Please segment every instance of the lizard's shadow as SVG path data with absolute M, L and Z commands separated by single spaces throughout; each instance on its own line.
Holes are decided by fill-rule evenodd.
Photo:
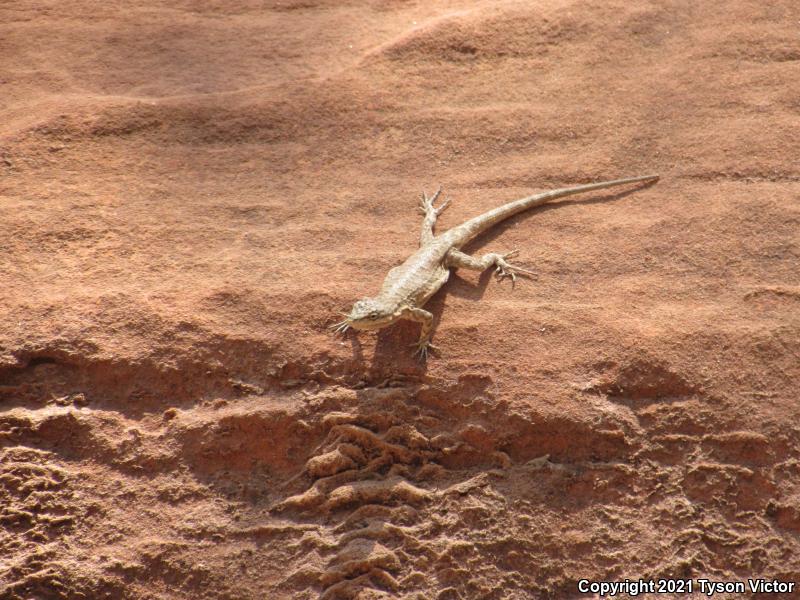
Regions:
M 408 321 L 400 321 L 392 326 L 378 332 L 376 346 L 370 370 L 373 374 L 384 373 L 388 370 L 411 375 L 424 375 L 427 371 L 427 361 L 420 361 L 412 356 L 412 349 L 419 335 L 419 324 Z M 499 224 L 480 235 L 461 250 L 469 254 L 480 254 L 478 249 L 500 237 L 509 227 L 534 214 L 559 208 L 569 205 L 585 205 L 605 203 L 621 199 L 652 185 L 656 182 L 648 182 L 628 190 L 584 199 L 566 200 L 545 205 L 519 214 Z M 474 301 L 480 300 L 483 296 L 494 271 L 492 268 L 481 273 L 476 284 L 452 271 L 449 280 L 425 305 L 425 309 L 433 314 L 433 325 L 434 337 L 443 313 L 447 293 Z M 359 362 L 363 362 L 364 357 L 358 342 L 353 348 Z
M 377 340 L 375 350 L 370 367 L 371 379 L 385 378 L 394 375 L 417 377 L 424 375 L 428 370 L 427 360 L 423 361 L 413 354 L 420 332 L 420 324 L 405 320 L 401 320 L 389 327 L 377 332 Z M 433 328 L 434 332 L 440 320 L 443 310 L 444 292 L 440 289 L 425 306 L 433 315 Z M 435 358 L 436 353 L 432 352 Z

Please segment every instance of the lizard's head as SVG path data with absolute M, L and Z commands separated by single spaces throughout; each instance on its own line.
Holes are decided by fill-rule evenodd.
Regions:
M 377 298 L 365 298 L 356 302 L 347 316 L 346 323 L 355 329 L 364 330 L 380 329 L 394 322 L 397 318 L 393 307 Z

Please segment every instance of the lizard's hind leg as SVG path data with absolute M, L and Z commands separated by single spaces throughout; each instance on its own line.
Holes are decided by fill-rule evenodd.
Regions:
M 441 188 L 429 199 L 423 190 L 418 210 L 425 216 L 422 224 L 420 242 L 420 246 L 423 246 L 431 241 L 434 236 L 434 229 L 437 218 L 449 205 L 451 201 L 447 200 L 437 208 L 434 207 L 434 203 L 438 198 L 442 191 Z
M 473 257 L 457 250 L 451 249 L 446 256 L 445 261 L 445 266 L 453 268 L 465 268 L 473 270 L 483 271 L 494 265 L 496 267 L 495 273 L 499 280 L 508 277 L 512 279 L 512 283 L 516 281 L 516 276 L 519 275 L 532 277 L 535 273 L 508 263 L 506 259 L 510 258 L 518 254 L 518 249 L 505 254 L 490 253 L 483 255 L 479 260 Z

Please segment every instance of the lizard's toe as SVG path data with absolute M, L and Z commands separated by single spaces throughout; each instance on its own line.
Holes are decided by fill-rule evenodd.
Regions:
M 443 202 L 438 208 L 434 209 L 436 216 L 439 216 L 450 204 L 450 200 L 448 199 Z
M 438 352 L 438 348 L 429 342 L 418 342 L 411 345 L 415 350 L 414 355 L 418 357 L 421 361 L 425 361 L 427 359 L 429 352 Z
M 496 260 L 496 269 L 495 273 L 499 281 L 509 277 L 514 284 L 517 276 L 535 277 L 534 271 L 527 270 L 507 262 L 506 259 L 518 255 L 519 251 L 517 249 L 503 255 Z
M 335 334 L 333 335 L 339 334 L 344 335 L 350 328 L 350 322 L 347 320 L 343 320 L 327 327 Z
M 512 281 L 512 285 L 516 280 L 516 276 L 515 271 L 511 270 L 510 266 L 502 267 L 504 266 L 498 266 L 495 271 L 495 275 L 499 281 L 501 281 L 506 278 L 510 278 Z
M 503 255 L 502 256 L 503 259 L 509 259 L 514 257 L 518 255 L 519 253 L 519 249 L 515 249 Z

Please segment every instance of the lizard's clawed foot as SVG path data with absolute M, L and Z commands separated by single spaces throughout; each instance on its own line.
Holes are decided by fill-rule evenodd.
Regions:
M 410 346 L 416 348 L 414 355 L 418 357 L 421 361 L 425 361 L 427 359 L 429 351 L 438 352 L 438 348 L 432 344 L 427 340 L 422 340 Z
M 517 249 L 498 257 L 496 261 L 496 267 L 495 274 L 498 279 L 511 278 L 512 282 L 512 286 L 516 281 L 517 275 L 530 277 L 534 277 L 535 273 L 508 263 L 506 259 L 511 258 L 519 254 Z
M 431 213 L 434 217 L 438 217 L 449 205 L 451 201 L 447 200 L 440 205 L 437 209 L 433 205 L 438 198 L 442 191 L 441 186 L 434 195 L 429 199 L 423 190 L 419 208 L 420 213 L 427 216 Z
M 344 335 L 350 328 L 350 324 L 349 319 L 346 319 L 329 326 L 329 329 L 333 331 L 334 335 L 339 334 Z

